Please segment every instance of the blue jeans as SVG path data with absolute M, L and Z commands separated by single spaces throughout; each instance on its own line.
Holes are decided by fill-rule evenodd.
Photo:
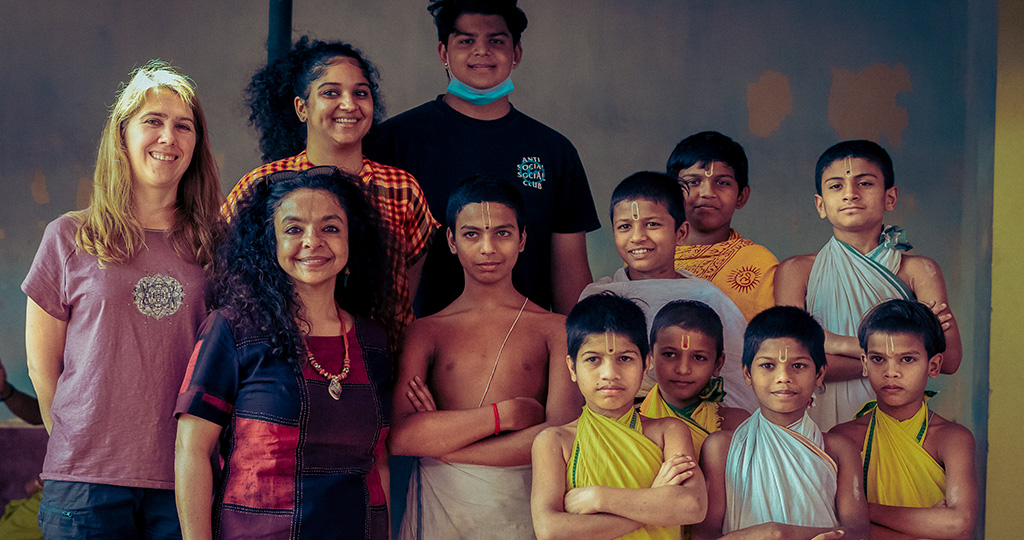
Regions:
M 180 525 L 177 516 L 173 490 L 128 487 L 102 484 L 47 480 L 44 486 L 39 514 L 39 523 L 45 540 L 68 539 L 181 539 Z

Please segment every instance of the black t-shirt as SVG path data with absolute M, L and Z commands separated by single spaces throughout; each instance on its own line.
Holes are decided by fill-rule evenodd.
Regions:
M 442 223 L 428 253 L 417 300 L 418 314 L 423 317 L 440 311 L 461 294 L 464 284 L 463 272 L 456 256 L 448 250 L 444 237 L 447 226 L 445 216 L 448 197 L 456 185 L 468 176 L 482 174 L 507 179 L 517 186 L 525 202 L 527 243 L 513 271 L 513 282 L 517 289 L 539 305 L 550 309 L 552 302 L 551 267 L 551 233 L 589 232 L 600 227 L 586 175 L 577 151 L 570 141 L 559 133 L 513 108 L 502 118 L 489 121 L 473 119 L 454 110 L 439 98 L 398 115 L 375 128 L 367 139 L 364 150 L 368 158 L 409 171 L 421 185 L 433 215 Z

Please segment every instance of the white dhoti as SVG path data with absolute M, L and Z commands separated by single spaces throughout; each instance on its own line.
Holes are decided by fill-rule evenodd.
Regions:
M 532 479 L 532 467 L 528 465 L 509 467 L 496 467 L 448 463 L 422 456 L 413 468 L 408 491 L 406 509 L 398 538 L 404 540 L 473 539 L 534 539 L 530 502 Z
M 861 319 L 871 308 L 881 302 L 892 298 L 915 299 L 913 291 L 897 277 L 903 252 L 911 248 L 902 239 L 902 231 L 897 227 L 886 227 L 882 233 L 879 245 L 865 256 L 851 246 L 833 237 L 818 253 L 809 275 L 806 300 L 806 308 L 821 324 L 825 330 L 839 335 L 855 336 Z M 846 381 L 828 382 L 824 393 L 817 396 L 809 414 L 822 430 L 826 431 L 837 424 L 851 420 L 867 401 L 874 399 L 874 393 L 867 379 L 862 376 Z

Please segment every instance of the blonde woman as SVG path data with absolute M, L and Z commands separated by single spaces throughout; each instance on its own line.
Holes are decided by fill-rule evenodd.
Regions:
M 40 511 L 40 524 L 45 538 L 180 538 L 173 493 L 174 405 L 196 330 L 206 316 L 204 266 L 211 264 L 220 223 L 219 207 L 222 197 L 202 110 L 191 81 L 162 62 L 154 61 L 135 71 L 118 95 L 101 136 L 89 208 L 65 214 L 48 225 L 22 290 L 27 294 L 26 337 L 28 368 L 50 436 L 42 474 L 45 484 Z

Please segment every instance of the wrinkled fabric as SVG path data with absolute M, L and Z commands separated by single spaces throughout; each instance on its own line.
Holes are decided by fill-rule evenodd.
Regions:
M 734 433 L 729 449 L 725 473 L 726 511 L 723 523 L 723 534 L 768 522 L 817 527 L 838 527 L 835 503 L 837 488 L 837 464 L 825 453 L 822 432 L 806 413 L 801 419 L 786 427 L 779 426 L 764 418 L 759 408 L 750 418 L 742 423 Z
M 695 454 L 694 458 L 699 459 L 701 448 L 708 435 L 720 429 L 722 419 L 718 412 L 719 404 L 709 401 L 701 401 L 693 411 L 688 414 L 684 411 L 677 410 L 666 402 L 662 396 L 657 384 L 647 396 L 641 405 L 640 411 L 643 415 L 653 418 L 674 417 L 683 420 L 690 430 Z
M 695 276 L 710 281 L 732 299 L 748 321 L 755 315 L 766 309 L 775 305 L 773 293 L 775 272 L 778 266 L 778 259 L 765 247 L 741 236 L 731 228 L 729 237 L 726 241 L 708 245 L 677 246 L 675 253 L 675 268 L 691 271 Z
M 655 479 L 663 461 L 663 450 L 643 434 L 639 413 L 633 408 L 617 420 L 593 413 L 586 405 L 577 424 L 577 431 L 566 473 L 566 491 L 579 487 L 590 486 L 604 486 L 624 488 L 649 488 Z M 645 524 L 645 526 L 619 538 L 628 540 L 641 539 L 681 539 L 681 527 L 661 527 Z
M 420 540 L 468 538 L 501 540 L 510 539 L 535 539 L 530 508 L 530 496 L 532 484 L 532 466 L 498 467 L 449 463 L 422 456 L 417 461 L 411 475 L 405 512 L 398 538 L 402 540 Z
M 861 318 L 878 303 L 891 298 L 916 299 L 912 290 L 897 277 L 903 252 L 911 247 L 902 240 L 902 230 L 891 226 L 884 229 L 879 246 L 864 256 L 851 246 L 833 237 L 818 253 L 808 278 L 806 308 L 822 325 L 825 330 L 842 336 L 855 336 Z M 821 429 L 827 430 L 839 423 L 852 420 L 855 413 L 875 395 L 867 379 L 861 377 L 850 380 L 826 383 L 824 393 L 816 396 L 810 415 Z
M 865 465 L 865 483 L 868 502 L 900 507 L 930 507 L 945 498 L 945 471 L 923 447 L 929 422 L 929 409 L 923 401 L 920 409 L 912 418 L 901 422 L 883 412 L 876 407 L 873 411 L 862 453 Z

